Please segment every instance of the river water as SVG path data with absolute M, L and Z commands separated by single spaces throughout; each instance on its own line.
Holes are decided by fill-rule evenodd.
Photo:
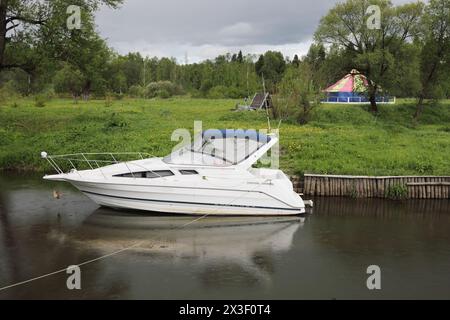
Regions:
M 209 217 L 187 224 L 195 218 L 186 216 L 169 216 L 120 211 L 100 208 L 68 184 L 43 181 L 39 175 L 22 175 L 1 173 L 0 178 L 0 299 L 117 299 L 394 299 L 450 299 L 450 200 L 429 200 L 393 201 L 374 199 L 316 198 L 313 212 L 302 218 L 226 217 Z M 87 262 L 81 266 L 81 290 L 69 290 L 65 284 L 69 275 L 64 270 L 70 265 L 76 265 Z M 367 269 L 370 265 L 379 265 L 381 290 L 369 290 L 366 285 Z M 1 288 L 34 278 L 38 279 L 5 289 Z M 54 189 L 62 195 L 59 200 L 53 196 Z

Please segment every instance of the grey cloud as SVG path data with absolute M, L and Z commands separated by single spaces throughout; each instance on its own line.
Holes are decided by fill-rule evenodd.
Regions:
M 208 46 L 210 52 L 217 52 L 210 47 L 222 50 L 231 50 L 242 47 L 255 48 L 263 48 L 290 47 L 305 47 L 304 44 L 310 42 L 320 19 L 337 1 L 329 0 L 222 0 L 126 0 L 119 10 L 104 8 L 97 14 L 97 23 L 100 33 L 107 38 L 109 44 L 122 52 L 126 51 L 135 50 L 147 53 L 151 50 L 160 54 L 179 57 L 182 50 L 201 52 L 201 48 Z M 395 3 L 402 3 L 409 0 L 394 0 Z M 199 54 L 199 58 L 207 57 L 206 52 L 205 55 Z
M 296 0 L 280 0 L 276 1 L 256 0 L 241 1 L 235 0 L 220 1 L 202 0 L 154 0 L 150 1 L 140 0 L 126 0 L 121 9 L 117 10 L 103 9 L 97 16 L 97 23 L 102 34 L 113 42 L 120 42 L 134 40 L 142 40 L 150 42 L 167 42 L 188 43 L 194 45 L 212 44 L 227 45 L 231 42 L 238 44 L 281 44 L 289 42 L 300 42 L 310 37 L 314 30 L 321 16 L 335 2 L 328 0 L 302 1 Z

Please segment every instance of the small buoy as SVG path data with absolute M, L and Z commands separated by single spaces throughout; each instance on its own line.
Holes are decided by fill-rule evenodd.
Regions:
M 56 199 L 60 199 L 62 194 L 63 193 L 58 192 L 60 191 L 54 190 L 53 191 L 53 197 Z
M 304 200 L 305 207 L 306 206 L 313 207 L 313 201 L 311 200 Z

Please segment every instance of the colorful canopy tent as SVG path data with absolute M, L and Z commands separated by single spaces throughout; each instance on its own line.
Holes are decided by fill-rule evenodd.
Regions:
M 327 98 L 323 102 L 334 103 L 370 103 L 367 94 L 368 82 L 367 78 L 358 71 L 356 69 L 352 69 L 351 72 L 335 83 L 324 90 L 327 94 Z M 387 96 L 376 96 L 376 101 L 379 103 L 395 103 L 395 96 L 393 99 Z

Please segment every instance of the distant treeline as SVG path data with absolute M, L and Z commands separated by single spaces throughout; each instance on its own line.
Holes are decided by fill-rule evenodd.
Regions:
M 351 65 L 335 64 L 336 55 L 345 54 L 332 49 L 327 51 L 323 45 L 312 45 L 307 55 L 301 58 L 296 55 L 292 58 L 283 56 L 281 52 L 268 51 L 262 55 L 243 55 L 242 50 L 234 54 L 221 55 L 213 59 L 191 64 L 180 64 L 173 58 L 144 57 L 139 53 L 130 53 L 126 55 L 120 55 L 107 48 L 102 39 L 96 39 L 99 43 L 95 54 L 101 59 L 84 58 L 82 65 L 58 60 L 52 61 L 35 71 L 29 72 L 21 68 L 12 68 L 2 71 L 0 77 L 1 85 L 18 94 L 26 96 L 31 94 L 66 95 L 87 99 L 91 96 L 102 97 L 109 94 L 148 98 L 159 97 L 165 98 L 173 95 L 188 94 L 194 97 L 221 98 L 244 98 L 264 89 L 275 92 L 287 69 L 296 68 L 303 63 L 313 66 L 315 73 L 314 80 L 319 87 L 324 87 L 350 70 Z
M 0 1 L 0 100 L 17 95 L 40 94 L 46 96 L 60 94 L 86 99 L 113 95 L 151 98 L 156 96 L 164 98 L 179 94 L 189 94 L 194 97 L 227 98 L 251 97 L 256 91 L 266 90 L 280 95 L 285 103 L 306 113 L 314 106 L 310 101 L 320 101 L 321 90 L 355 68 L 368 78 L 368 94 L 372 112 L 378 112 L 375 96 L 380 92 L 401 97 L 416 97 L 418 101 L 416 116 L 420 114 L 426 100 L 450 97 L 450 0 L 430 0 L 426 2 L 412 2 L 396 6 L 387 0 L 348 0 L 336 4 L 321 20 L 314 35 L 314 42 L 305 56 L 284 57 L 280 52 L 268 51 L 261 55 L 242 54 L 242 51 L 218 56 L 214 59 L 184 65 L 171 58 L 142 57 L 138 52 L 121 55 L 115 53 L 98 34 L 95 28 L 94 14 L 101 4 L 116 8 L 123 0 L 77 0 L 77 4 L 81 9 L 81 28 L 69 29 L 67 22 L 67 8 L 72 4 L 70 0 L 57 0 L 49 1 L 30 0 L 26 1 Z M 379 18 L 368 13 L 369 6 L 378 6 Z M 381 20 L 378 26 L 373 26 L 377 19 Z

